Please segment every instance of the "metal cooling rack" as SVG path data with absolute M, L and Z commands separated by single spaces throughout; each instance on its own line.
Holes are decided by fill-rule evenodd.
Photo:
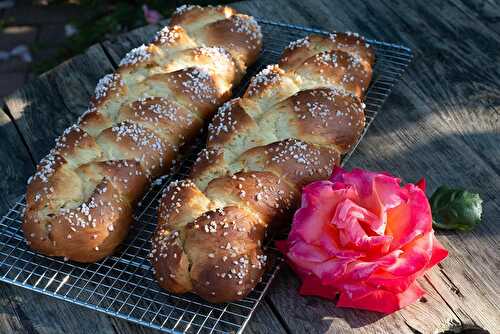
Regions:
M 127 239 L 115 255 L 94 264 L 81 264 L 66 262 L 59 258 L 50 258 L 36 253 L 27 248 L 20 228 L 25 201 L 23 197 L 0 221 L 0 280 L 128 320 L 140 324 L 167 332 L 188 333 L 241 333 L 279 268 L 279 254 L 273 254 L 277 260 L 265 274 L 262 281 L 248 297 L 240 301 L 221 305 L 210 304 L 193 295 L 172 295 L 161 289 L 155 282 L 147 256 L 150 248 L 150 238 L 155 228 L 158 197 L 163 187 L 171 181 L 185 176 L 195 154 L 194 149 L 176 171 L 163 178 L 151 187 L 136 211 L 134 224 Z M 376 60 L 372 84 L 366 96 L 366 126 L 363 137 L 389 94 L 393 85 L 397 82 L 412 58 L 411 49 L 402 46 L 371 40 L 367 40 L 376 49 Z M 283 49 L 292 41 L 312 33 L 326 34 L 327 32 L 308 28 L 259 20 L 262 27 L 264 39 L 264 50 L 257 64 L 253 66 L 240 87 L 240 94 L 248 82 L 249 78 L 266 65 L 276 63 Z M 355 147 L 343 159 L 343 163 L 349 158 Z M 276 252 L 269 247 L 268 252 Z M 197 146 L 202 146 L 201 139 Z

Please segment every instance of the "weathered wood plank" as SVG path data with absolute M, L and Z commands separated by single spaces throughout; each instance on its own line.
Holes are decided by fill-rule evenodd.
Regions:
M 29 153 L 26 148 L 14 124 L 5 111 L 0 108 L 0 136 L 1 140 L 0 151 L 0 183 L 0 218 L 15 202 L 16 198 L 24 192 L 27 178 L 34 172 L 34 165 Z
M 49 334 L 80 333 L 101 333 L 112 334 L 129 331 L 136 330 L 137 326 L 128 327 L 124 328 L 121 323 L 129 324 L 122 320 L 118 322 L 118 325 L 107 316 L 103 314 L 61 301 L 57 301 L 50 297 L 31 292 L 25 289 L 2 283 L 0 283 L 0 333 L 26 333 Z M 157 331 L 151 331 L 148 333 L 157 333 Z
M 276 334 L 287 333 L 286 329 L 282 325 L 277 318 L 267 301 L 263 300 L 258 306 L 254 314 L 248 324 L 244 332 L 248 334 L 254 334 L 271 333 Z
M 234 6 L 265 18 L 300 24 L 318 25 L 325 29 L 357 31 L 371 38 L 403 43 L 413 48 L 416 56 L 413 65 L 384 107 L 371 130 L 348 165 L 387 170 L 413 182 L 425 174 L 432 190 L 441 183 L 466 187 L 481 193 L 485 201 L 484 224 L 471 233 L 439 233 L 439 237 L 450 250 L 450 256 L 441 267 L 430 272 L 429 276 L 427 303 L 412 306 L 399 313 L 409 327 L 424 333 L 477 325 L 494 333 L 500 326 L 500 305 L 498 273 L 500 266 L 498 255 L 500 233 L 498 208 L 500 147 L 500 124 L 499 119 L 500 91 L 499 69 L 495 58 L 500 40 L 498 32 L 488 18 L 498 14 L 498 4 L 479 5 L 483 2 L 416 3 L 380 1 L 370 2 L 311 1 L 307 2 L 293 1 L 256 1 L 239 3 Z M 300 299 L 289 296 L 289 289 L 271 290 L 270 299 L 283 317 L 289 320 L 292 331 L 302 332 L 311 320 L 299 318 L 304 312 L 301 307 L 290 307 Z M 324 303 L 314 313 L 335 315 L 339 312 Z M 336 320 L 331 323 L 330 331 L 341 330 L 344 320 Z M 321 330 L 329 327 L 316 324 Z
M 417 302 L 405 308 L 399 312 L 408 327 L 413 330 L 422 333 L 439 333 L 461 327 L 461 322 L 459 317 L 454 313 L 452 309 L 446 306 L 442 297 L 435 288 L 435 287 L 430 284 L 427 274 L 426 277 L 418 280 L 418 281 L 422 288 L 426 290 L 426 295 Z
M 160 334 L 160 331 L 152 329 L 79 306 L 66 302 L 55 300 L 51 297 L 29 291 L 25 289 L 6 284 L 0 282 L 0 333 L 59 334 L 64 334 L 68 333 L 75 334 L 101 333 L 106 334 L 131 333 L 140 334 Z M 286 333 L 274 317 L 268 304 L 264 301 L 256 311 L 246 333 L 252 334 L 271 333 Z
M 367 311 L 344 309 L 336 308 L 333 302 L 314 297 L 303 297 L 298 294 L 299 280 L 288 268 L 284 268 L 270 288 L 268 301 L 272 303 L 286 323 L 290 332 L 295 333 L 393 333 L 409 334 L 412 333 L 409 327 L 405 324 L 403 318 L 399 314 L 395 314 L 387 316 Z
M 479 24 L 487 28 L 493 30 L 491 31 L 497 34 L 500 34 L 500 29 L 498 23 L 499 23 L 500 3 L 496 1 L 477 1 L 458 0 L 454 1 L 450 1 L 450 5 L 454 6 L 462 12 L 466 16 L 474 20 Z
M 90 48 L 83 54 L 68 60 L 51 71 L 44 74 L 31 82 L 13 94 L 5 98 L 5 102 L 37 162 L 53 147 L 53 140 L 67 127 L 75 122 L 78 116 L 86 110 L 90 96 L 93 92 L 96 84 L 100 77 L 113 71 L 113 66 L 99 45 Z

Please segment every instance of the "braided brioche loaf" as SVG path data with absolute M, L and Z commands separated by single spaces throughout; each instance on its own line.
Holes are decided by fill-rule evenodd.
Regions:
M 254 288 L 263 273 L 266 257 L 263 253 L 262 244 L 267 232 L 289 221 L 291 212 L 298 204 L 301 187 L 314 180 L 328 178 L 334 164 L 338 164 L 341 156 L 356 142 L 363 130 L 365 122 L 363 96 L 370 84 L 374 59 L 372 47 L 356 34 L 339 34 L 327 37 L 313 35 L 292 43 L 284 52 L 278 65 L 268 66 L 253 78 L 243 97 L 231 100 L 220 108 L 209 127 L 207 146 L 200 154 L 194 165 L 189 179 L 172 183 L 167 188 L 161 199 L 158 215 L 158 225 L 152 241 L 153 245 L 151 255 L 156 277 L 162 287 L 174 293 L 194 292 L 210 302 L 225 302 L 243 298 Z
M 262 38 L 259 26 L 253 18 L 236 12 L 228 7 L 213 7 L 183 6 L 175 12 L 168 26 L 159 31 L 151 43 L 134 49 L 125 56 L 116 72 L 105 76 L 98 83 L 88 111 L 83 114 L 76 124 L 67 129 L 56 141 L 55 148 L 39 163 L 36 174 L 29 180 L 26 197 L 27 207 L 22 228 L 28 243 L 33 249 L 50 256 L 61 256 L 80 262 L 94 262 L 112 253 L 125 237 L 132 219 L 132 209 L 151 180 L 167 172 L 182 145 L 198 134 L 203 124 L 231 94 L 232 87 L 240 81 L 247 67 L 255 61 L 260 51 Z

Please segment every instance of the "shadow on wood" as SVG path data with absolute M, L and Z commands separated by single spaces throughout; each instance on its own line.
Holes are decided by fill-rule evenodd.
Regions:
M 10 207 L 14 205 L 16 200 L 25 190 L 26 182 L 28 178 L 34 171 L 34 163 L 22 139 L 17 130 L 15 125 L 5 111 L 0 109 L 0 176 L 0 217 L 7 212 Z

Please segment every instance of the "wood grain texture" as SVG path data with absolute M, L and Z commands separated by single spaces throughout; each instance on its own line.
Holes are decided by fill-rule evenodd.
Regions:
M 54 300 L 53 298 L 29 291 L 25 289 L 1 283 L 0 284 L 0 333 L 7 333 L 63 334 L 68 333 L 82 334 L 87 333 L 98 333 L 113 334 L 122 332 L 145 333 L 154 333 L 157 331 L 151 331 L 143 330 L 143 327 L 131 324 L 124 321 L 115 321 L 110 317 L 106 315 L 74 305 L 65 302 Z
M 263 300 L 258 306 L 250 321 L 245 329 L 244 333 L 253 334 L 262 334 L 266 333 L 279 334 L 285 334 L 287 333 L 286 329 L 283 325 L 278 319 L 276 315 L 267 301 Z
M 428 280 L 424 285 L 428 292 L 427 303 L 418 303 L 394 315 L 393 322 L 402 321 L 409 329 L 423 333 L 479 327 L 494 333 L 500 329 L 500 282 L 498 278 L 500 267 L 499 249 L 500 231 L 499 219 L 500 165 L 500 69 L 498 65 L 498 46 L 500 42 L 500 28 L 498 24 L 499 3 L 480 1 L 414 2 L 398 1 L 353 1 L 349 2 L 318 0 L 307 2 L 293 1 L 253 1 L 234 4 L 240 9 L 265 18 L 318 27 L 329 30 L 356 31 L 371 38 L 409 45 L 415 52 L 414 62 L 383 108 L 373 127 L 347 165 L 382 170 L 388 170 L 410 182 L 426 175 L 430 191 L 443 183 L 467 188 L 480 193 L 485 201 L 483 224 L 470 233 L 438 233 L 438 237 L 450 251 L 450 257 L 427 275 Z M 317 315 L 339 316 L 344 311 L 335 309 L 323 302 L 305 317 L 302 307 L 290 307 L 300 298 L 288 296 L 288 289 L 271 289 L 270 300 L 281 315 L 288 321 L 292 332 L 303 332 L 304 328 L 313 331 L 345 332 L 345 318 L 337 319 L 321 326 Z M 375 328 L 371 323 L 361 327 L 376 331 L 384 324 L 383 320 L 378 320 Z M 277 285 L 284 284 L 281 280 L 290 280 L 286 275 L 281 275 Z M 358 320 L 369 316 L 360 314 Z
M 87 334 L 91 333 L 106 334 L 130 333 L 139 334 L 160 334 L 160 331 L 148 328 L 92 310 L 66 302 L 55 300 L 51 297 L 29 291 L 25 289 L 6 284 L 0 282 L 0 333 L 60 334 Z M 246 333 L 258 334 L 265 333 L 286 333 L 274 317 L 272 311 L 265 301 L 259 307 Z
M 24 144 L 14 124 L 5 111 L 0 108 L 0 136 L 1 140 L 0 149 L 0 181 L 0 217 L 7 212 L 10 207 L 15 204 L 17 197 L 24 192 L 27 178 L 34 172 L 34 165 L 29 153 Z M 2 101 L 0 101 L 0 106 L 2 105 Z
M 386 317 L 373 313 L 335 308 L 334 303 L 311 297 L 301 297 L 296 293 L 299 282 L 288 269 L 283 270 L 272 286 L 265 302 L 258 308 L 247 329 L 248 333 L 435 333 L 449 330 L 458 331 L 469 328 L 482 328 L 492 333 L 500 332 L 500 257 L 500 194 L 500 74 L 498 48 L 500 44 L 500 4 L 492 1 L 466 0 L 432 2 L 380 1 L 278 0 L 273 1 L 256 0 L 235 3 L 234 7 L 250 14 L 268 19 L 340 31 L 356 31 L 371 38 L 408 45 L 415 51 L 415 60 L 386 103 L 366 137 L 347 165 L 380 170 L 388 170 L 408 181 L 414 181 L 426 175 L 430 194 L 438 185 L 462 186 L 481 193 L 484 200 L 484 223 L 469 233 L 439 232 L 438 237 L 450 251 L 450 256 L 439 266 L 429 272 L 420 282 L 428 293 L 421 301 L 395 314 Z M 88 99 L 99 77 L 110 72 L 128 50 L 149 40 L 158 26 L 148 26 L 91 48 L 88 52 L 65 63 L 5 100 L 35 159 L 40 159 L 52 146 L 52 140 L 86 108 Z M 43 333 L 156 333 L 151 330 L 18 288 L 1 285 L 0 290 L 0 332 Z M 0 137 L 15 131 L 0 127 Z
M 281 269 L 280 274 L 270 287 L 268 300 L 275 308 L 286 323 L 288 331 L 292 333 L 390 333 L 412 334 L 412 332 L 399 314 L 395 314 L 387 316 L 371 312 L 336 308 L 333 302 L 314 297 L 303 297 L 298 294 L 299 281 L 289 268 Z

